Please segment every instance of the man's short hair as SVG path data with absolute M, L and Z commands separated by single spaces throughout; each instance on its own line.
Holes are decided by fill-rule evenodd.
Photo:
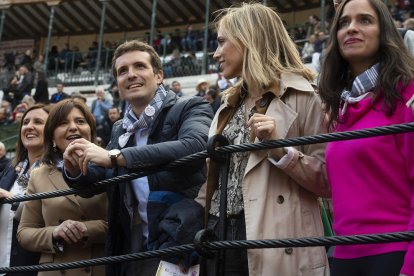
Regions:
M 112 72 L 115 79 L 117 78 L 117 74 L 115 66 L 116 61 L 118 58 L 126 53 L 134 51 L 138 51 L 147 52 L 150 56 L 150 61 L 153 68 L 154 73 L 158 73 L 163 70 L 162 69 L 162 65 L 161 60 L 158 54 L 153 47 L 149 45 L 146 43 L 136 40 L 131 40 L 133 41 L 127 41 L 123 43 L 115 50 L 112 61 Z

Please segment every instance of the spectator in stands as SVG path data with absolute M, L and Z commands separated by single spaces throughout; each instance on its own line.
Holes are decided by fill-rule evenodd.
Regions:
M 209 86 L 209 82 L 204 79 L 200 79 L 197 84 L 196 87 L 196 92 L 197 92 L 196 96 L 205 97 L 207 90 L 208 92 Z
M 414 116 L 411 108 L 407 108 L 406 103 L 414 94 L 414 60 L 405 47 L 399 33 L 393 24 L 391 16 L 385 4 L 379 0 L 345 0 L 339 8 L 333 23 L 320 78 L 319 92 L 324 102 L 329 120 L 330 129 L 336 131 L 348 131 L 394 124 L 413 122 Z M 343 141 L 328 144 L 326 152 L 326 165 L 329 182 L 331 186 L 334 215 L 334 230 L 337 235 L 371 234 L 414 230 L 414 155 L 414 132 L 363 139 Z M 332 275 L 414 275 L 414 241 L 406 242 L 366 245 L 336 246 L 332 268 Z
M 86 200 L 78 196 L 70 195 L 57 198 L 29 201 L 25 203 L 17 233 L 17 238 L 22 247 L 28 250 L 41 253 L 40 264 L 47 263 L 60 263 L 102 257 L 104 253 L 104 244 L 107 231 L 106 215 L 107 201 L 105 194 L 101 194 L 90 198 Z M 69 99 L 60 102 L 52 108 L 45 126 L 42 166 L 31 172 L 27 190 L 28 194 L 60 190 L 69 188 L 62 177 L 62 154 L 70 142 L 79 137 L 89 141 L 95 139 L 95 124 L 94 119 L 87 106 L 80 102 Z M 85 268 L 79 268 L 66 271 L 44 272 L 39 272 L 38 276 L 53 275 L 67 275 L 77 276 L 85 273 Z M 104 266 L 93 266 L 90 271 L 86 271 L 87 275 L 97 276 L 104 275 Z
M 17 88 L 18 92 L 17 92 L 22 98 L 26 95 L 31 95 L 31 91 L 33 87 L 34 81 L 33 75 L 30 71 L 30 67 L 31 68 L 29 64 L 24 64 L 19 67 L 19 76 Z
M 66 93 L 62 90 L 64 90 L 64 86 L 63 83 L 58 83 L 56 87 L 57 88 L 57 92 L 53 94 L 52 95 L 50 99 L 50 103 L 54 104 L 57 103 L 62 100 L 70 98 L 70 96 Z
M 152 166 L 160 166 L 182 157 L 205 149 L 208 129 L 211 122 L 212 112 L 207 102 L 199 97 L 178 97 L 171 91 L 166 91 L 162 83 L 163 75 L 161 60 L 155 50 L 144 42 L 133 40 L 121 44 L 115 51 L 113 61 L 113 74 L 117 81 L 120 93 L 130 104 L 122 121 L 118 121 L 113 127 L 111 139 L 107 147 L 108 151 L 82 139 L 74 140 L 64 153 L 65 171 L 68 176 L 81 176 L 77 178 L 65 178 L 73 187 L 86 187 L 92 185 L 95 181 L 125 174 L 140 166 L 151 163 Z M 108 191 L 110 200 L 109 229 L 107 247 L 110 256 L 168 247 L 168 243 L 159 240 L 159 222 L 162 211 L 168 208 L 169 203 L 164 200 L 153 202 L 162 196 L 174 202 L 186 198 L 194 198 L 205 179 L 205 160 L 200 160 L 181 170 L 163 171 L 125 183 L 112 186 Z M 112 264 L 108 266 L 107 275 L 155 275 L 160 260 L 155 258 L 149 260 Z M 178 240 L 174 243 L 171 236 L 170 245 L 184 241 Z M 187 210 L 195 211 L 193 207 Z M 77 155 L 82 151 L 82 156 Z
M 0 113 L 0 117 L 2 117 L 2 119 L 0 119 L 0 125 L 2 125 L 4 123 L 11 122 L 12 120 L 12 107 L 10 102 L 6 100 L 2 100 L 1 103 L 0 108 L 4 109 Z
M 15 123 L 20 123 L 20 119 L 22 119 L 22 116 L 29 108 L 28 104 L 23 102 L 16 106 L 16 107 L 13 111 L 12 115 Z
M 95 70 L 96 65 L 97 61 L 98 47 L 98 43 L 95 41 L 93 41 L 91 47 L 90 45 L 89 50 L 87 56 L 88 61 L 89 65 L 89 70 L 91 71 Z
M 31 67 L 31 66 L 33 63 L 32 55 L 32 51 L 31 49 L 27 49 L 24 54 L 20 63 L 20 66 L 25 65 L 27 65 Z
M 7 166 L 0 180 L 0 198 L 3 198 L 25 194 L 26 192 L 31 171 L 40 166 L 40 159 L 42 155 L 44 142 L 43 134 L 49 111 L 48 107 L 41 104 L 33 106 L 24 113 L 20 126 L 15 158 L 11 165 Z M 16 234 L 20 219 L 20 215 L 23 208 L 24 203 L 14 203 L 11 205 L 2 205 L 0 217 L 0 234 L 1 238 L 0 257 L 1 266 L 4 267 L 22 265 L 34 265 L 39 263 L 39 254 L 24 250 L 17 241 Z M 37 272 L 32 272 L 28 274 L 20 273 L 17 275 L 37 275 Z
M 192 29 L 192 25 L 188 25 L 186 29 L 186 31 L 183 37 L 182 38 L 181 43 L 182 51 L 185 51 L 196 52 L 196 40 L 195 33 Z
M 72 92 L 71 95 L 71 99 L 83 101 L 82 102 L 85 104 L 87 103 L 87 98 L 84 96 L 79 92 Z
M 54 46 L 52 46 L 48 56 L 48 71 L 52 72 L 56 72 L 57 68 L 58 70 L 59 58 L 59 53 L 58 48 L 55 44 Z
M 111 136 L 112 129 L 114 124 L 121 118 L 119 109 L 116 107 L 111 107 L 108 111 L 107 117 L 106 115 L 105 118 L 103 125 L 103 130 L 104 135 L 102 136 L 103 140 L 105 146 L 109 143 Z
M 318 34 L 320 30 L 320 20 L 318 16 L 314 14 L 310 16 L 309 15 L 308 25 L 308 29 L 307 34 L 308 32 L 308 37 L 313 34 Z
M 107 96 L 103 87 L 98 87 L 95 92 L 96 97 L 93 101 L 91 107 L 91 112 L 93 113 L 96 120 L 98 124 L 100 124 L 107 113 L 109 109 L 112 105 L 112 101 L 109 100 L 112 99 L 112 95 L 109 99 L 109 95 Z
M 317 71 L 320 71 L 320 58 L 323 50 L 324 50 L 327 38 L 324 32 L 321 31 L 316 34 L 316 39 L 314 43 L 314 52 L 312 55 L 312 63 L 314 67 L 315 67 Z
M 260 3 L 250 4 L 244 3 L 239 7 L 224 9 L 216 23 L 218 31 L 218 47 L 214 55 L 224 76 L 228 78 L 241 77 L 234 87 L 225 92 L 222 105 L 217 112 L 210 129 L 210 134 L 223 134 L 231 144 L 238 144 L 288 138 L 304 135 L 312 135 L 321 133 L 323 117 L 321 104 L 313 86 L 315 74 L 303 64 L 295 44 L 290 37 L 277 13 Z M 247 240 L 317 236 L 323 235 L 323 228 L 318 201 L 318 196 L 330 196 L 329 187 L 325 177 L 324 160 L 324 144 L 256 151 L 233 153 L 230 158 L 229 173 L 220 177 L 228 177 L 227 202 L 220 202 L 219 164 L 210 159 L 207 183 L 201 189 L 198 199 L 208 212 L 208 226 L 217 236 L 219 231 L 217 226 L 218 216 L 223 215 L 228 217 L 226 225 L 227 229 L 224 240 Z M 225 250 L 225 260 L 224 275 L 329 275 L 325 249 L 321 246 L 283 249 Z M 207 265 L 208 275 L 216 275 L 212 264 L 208 260 Z M 227 214 L 220 214 L 219 208 L 220 204 L 227 204 Z
M 314 45 L 316 40 L 316 36 L 315 35 L 311 35 L 308 40 L 305 44 L 302 50 L 302 59 L 304 63 L 311 63 L 312 61 L 312 57 L 314 53 Z
M 78 46 L 77 47 L 76 45 L 72 47 L 71 56 L 69 62 L 69 67 L 67 68 L 72 68 L 72 65 L 74 70 L 78 69 L 81 64 L 82 64 L 83 60 L 83 58 Z
M 95 92 L 96 97 L 93 101 L 90 109 L 95 118 L 97 129 L 97 136 L 103 138 L 104 134 L 105 136 L 104 129 L 104 119 L 112 105 L 112 103 L 105 99 L 105 92 L 103 87 L 98 87 Z
M 403 26 L 405 29 L 412 30 L 413 32 L 414 28 L 414 18 L 410 18 L 405 21 L 404 22 Z
M 181 84 L 176 80 L 174 80 L 171 84 L 171 89 L 178 97 L 182 97 L 183 96 L 183 92 L 181 90 Z
M 7 151 L 5 146 L 4 143 L 0 142 L 0 175 L 2 174 L 5 168 L 9 166 L 11 162 L 9 158 L 7 156 Z
M 205 98 L 210 104 L 213 110 L 214 114 L 215 114 L 220 106 L 221 102 L 221 98 L 219 93 L 215 87 L 211 87 L 207 92 Z
M 38 78 L 37 79 L 37 83 L 34 96 L 33 97 L 33 98 L 37 104 L 38 103 L 49 104 L 49 97 L 48 82 L 46 78 L 46 73 L 43 71 L 38 71 L 37 74 Z
M 45 68 L 44 59 L 43 55 L 39 55 L 33 65 L 33 69 L 35 74 L 35 78 L 34 85 L 37 85 L 37 83 L 39 79 L 39 74 L 43 73 L 44 75 L 45 73 Z
M 14 109 L 21 101 L 23 97 L 23 95 L 20 95 L 20 91 L 18 89 L 18 77 L 17 75 L 13 75 L 9 80 L 7 87 L 4 90 L 4 98 L 7 102 L 11 103 L 11 109 Z
M 219 90 L 219 92 L 222 92 L 231 87 L 232 85 L 231 81 L 227 79 L 222 75 L 224 74 L 219 73 L 218 72 L 217 77 L 216 85 Z
M 45 72 L 44 63 L 44 57 L 43 55 L 39 55 L 33 65 L 33 68 L 35 72 Z

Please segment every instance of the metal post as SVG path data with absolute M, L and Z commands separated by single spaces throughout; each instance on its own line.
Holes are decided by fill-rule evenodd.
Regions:
M 320 30 L 323 32 L 325 32 L 325 21 L 326 7 L 325 0 L 321 0 L 321 15 Z
M 156 20 L 156 14 L 157 0 L 153 0 L 152 12 L 151 21 L 150 42 L 149 40 L 149 44 L 152 45 L 153 45 L 154 40 L 154 36 Z
M 210 0 L 206 0 L 205 2 L 206 6 L 205 17 L 205 28 L 204 35 L 203 52 L 202 69 L 201 74 L 205 74 L 208 72 L 207 68 L 208 64 L 207 59 L 208 61 L 208 52 L 207 54 L 208 46 L 208 36 L 209 14 Z
M 45 71 L 47 76 L 48 67 L 48 63 L 50 44 L 51 37 L 53 26 L 53 22 L 55 10 L 56 5 L 52 5 L 51 8 L 51 12 L 49 18 L 48 34 L 47 39 L 45 51 L 44 55 L 45 57 L 44 61 L 45 67 Z
M 6 14 L 6 10 L 4 9 L 2 9 L 0 25 L 0 42 L 1 42 L 3 31 L 5 18 Z
M 102 48 L 103 36 L 104 26 L 106 14 L 106 8 L 107 2 L 110 0 L 100 0 L 102 3 L 101 21 L 100 24 L 100 31 L 98 41 L 98 51 L 96 59 L 95 78 L 95 80 L 94 85 L 97 86 L 99 82 L 99 71 L 101 54 Z

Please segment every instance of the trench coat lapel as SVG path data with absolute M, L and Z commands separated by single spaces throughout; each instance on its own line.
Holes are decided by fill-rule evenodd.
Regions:
M 274 118 L 275 118 L 277 132 L 281 140 L 287 136 L 289 130 L 296 119 L 298 114 L 281 100 L 280 97 L 275 97 L 270 104 L 265 114 Z M 264 159 L 267 158 L 267 150 L 262 150 L 258 151 L 251 152 L 245 171 L 245 175 L 247 174 Z M 256 138 L 255 143 L 261 142 Z
M 52 169 L 48 177 L 53 186 L 58 190 L 65 190 L 69 188 L 68 186 L 65 182 L 61 173 L 61 172 L 56 169 Z M 79 203 L 74 195 L 66 195 L 65 197 L 71 201 L 75 204 L 80 207 Z

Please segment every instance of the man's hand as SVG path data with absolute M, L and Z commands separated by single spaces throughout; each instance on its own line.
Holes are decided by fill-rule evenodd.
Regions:
M 0 199 L 5 198 L 12 197 L 13 195 L 12 193 L 6 190 L 0 188 Z
M 77 139 L 70 143 L 64 153 L 64 157 L 65 167 L 69 173 L 72 175 L 73 172 L 75 172 L 75 166 L 83 175 L 87 174 L 87 167 L 90 162 L 96 165 L 104 167 L 111 167 L 111 161 L 107 150 L 104 149 L 85 139 L 81 138 L 82 139 Z M 67 162 L 70 167 L 66 167 Z

